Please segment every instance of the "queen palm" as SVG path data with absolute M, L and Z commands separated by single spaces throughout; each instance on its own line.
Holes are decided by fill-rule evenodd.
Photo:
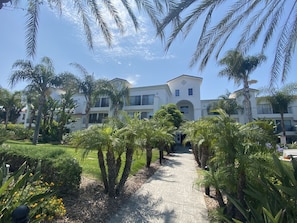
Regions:
M 277 42 L 274 45 L 274 59 L 272 64 L 271 81 L 275 81 L 277 77 L 282 76 L 282 80 L 285 79 L 290 67 L 295 52 L 296 39 L 297 41 L 296 28 L 297 24 L 296 15 L 297 6 L 296 1 L 276 0 L 263 1 L 259 0 L 251 1 L 230 1 L 224 0 L 220 1 L 210 0 L 205 0 L 201 1 L 195 0 L 186 0 L 177 2 L 170 8 L 167 16 L 161 22 L 161 26 L 157 22 L 158 33 L 164 40 L 164 33 L 168 25 L 173 25 L 173 29 L 169 37 L 165 49 L 169 48 L 180 33 L 185 39 L 191 32 L 196 34 L 195 23 L 202 23 L 201 31 L 197 39 L 197 44 L 190 63 L 191 67 L 199 62 L 201 70 L 209 63 L 211 56 L 214 56 L 217 60 L 224 49 L 230 43 L 238 49 L 244 52 L 255 46 L 256 48 L 262 47 L 262 52 L 269 48 L 269 43 Z M 219 17 L 218 21 L 213 21 L 212 16 Z
M 110 82 L 105 82 L 99 90 L 99 94 L 108 96 L 111 102 L 111 108 L 113 111 L 113 117 L 117 117 L 118 116 L 118 112 L 122 109 L 125 103 L 128 103 L 129 99 L 129 87 L 124 85 L 117 86 L 114 84 Z
M 258 65 L 264 60 L 265 60 L 265 56 L 263 55 L 252 56 L 244 57 L 242 53 L 238 51 L 234 50 L 229 50 L 231 51 L 228 51 L 225 57 L 219 61 L 220 64 L 225 66 L 225 68 L 219 72 L 220 77 L 221 76 L 227 76 L 229 80 L 233 79 L 235 83 L 239 85 L 243 83 L 244 108 L 247 116 L 247 121 L 250 122 L 252 121 L 252 112 L 250 99 L 249 86 L 249 80 L 251 72 L 255 70 Z
M 228 92 L 224 95 L 219 96 L 219 100 L 209 105 L 208 110 L 215 110 L 220 109 L 224 110 L 230 117 L 233 114 L 237 114 L 240 109 L 241 111 L 242 107 L 237 103 L 235 98 L 230 98 L 231 93 L 227 91 Z
M 59 84 L 58 79 L 54 71 L 53 61 L 48 57 L 44 57 L 41 59 L 41 63 L 34 66 L 32 62 L 28 60 L 18 60 L 13 64 L 12 69 L 13 67 L 13 72 L 10 77 L 9 82 L 12 87 L 17 83 L 21 81 L 28 81 L 29 83 L 26 88 L 28 91 L 32 91 L 36 92 L 39 96 L 38 112 L 36 121 L 35 125 L 35 129 L 33 139 L 33 144 L 36 145 L 38 141 L 38 138 L 43 107 L 45 105 L 47 96 L 50 94 L 50 88 L 58 84 Z
M 83 66 L 77 63 L 71 63 L 71 65 L 75 67 L 83 76 L 83 78 L 77 78 L 76 80 L 79 92 L 81 92 L 84 96 L 86 100 L 86 104 L 85 113 L 86 117 L 85 124 L 85 128 L 88 128 L 89 120 L 89 116 L 91 108 L 99 94 L 99 91 L 103 85 L 106 85 L 107 81 L 102 79 L 100 80 L 96 80 L 94 74 L 90 74 Z
M 284 85 L 281 89 L 270 88 L 263 91 L 269 94 L 259 99 L 264 100 L 269 102 L 270 103 L 272 107 L 274 112 L 280 113 L 281 119 L 280 126 L 281 124 L 282 137 L 284 141 L 283 143 L 286 144 L 286 131 L 284 121 L 284 113 L 286 113 L 290 104 L 295 101 L 297 97 L 294 92 L 297 92 L 297 83 L 292 83 Z

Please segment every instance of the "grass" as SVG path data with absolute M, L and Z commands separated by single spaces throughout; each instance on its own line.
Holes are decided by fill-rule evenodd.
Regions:
M 76 149 L 72 147 L 65 145 L 40 144 L 34 146 L 31 142 L 25 141 L 21 141 L 9 140 L 4 143 L 14 147 L 19 148 L 24 148 L 34 151 L 34 148 L 43 148 L 49 150 L 63 149 L 68 154 L 77 160 L 82 168 L 82 174 L 90 178 L 96 179 L 100 179 L 101 174 L 98 163 L 97 155 L 97 151 L 90 151 L 84 159 L 83 156 L 84 149 Z M 146 165 L 146 155 L 145 151 L 138 150 L 134 154 L 133 161 L 131 169 L 130 176 L 136 173 Z M 152 162 L 156 161 L 159 155 L 158 150 L 154 149 L 153 154 Z M 123 155 L 122 165 L 122 169 L 125 161 Z

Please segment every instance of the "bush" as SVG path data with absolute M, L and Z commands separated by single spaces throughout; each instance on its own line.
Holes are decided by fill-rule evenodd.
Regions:
M 14 133 L 9 139 L 16 140 L 18 140 L 31 139 L 33 135 L 34 130 L 32 129 L 25 128 L 24 125 L 20 124 L 8 124 L 7 129 L 8 130 Z
M 6 167 L 3 162 L 0 166 L 0 222 L 12 222 L 12 213 L 17 207 L 21 205 L 25 205 L 29 207 L 30 211 L 29 216 L 31 222 L 39 222 L 42 220 L 50 220 L 56 217 L 60 217 L 65 215 L 66 211 L 64 207 L 63 200 L 53 195 L 50 188 L 50 185 L 40 180 L 40 165 L 39 165 L 35 174 L 32 174 L 28 168 L 26 163 L 23 163 L 19 169 L 11 176 L 9 176 L 6 170 Z
M 73 193 L 77 192 L 79 188 L 81 177 L 82 169 L 77 161 L 66 153 L 63 149 L 48 149 L 40 148 L 18 147 L 13 147 L 13 145 L 3 145 L 0 149 L 0 157 L 2 157 L 9 163 L 11 167 L 11 171 L 15 171 L 26 161 L 34 173 L 34 168 L 41 160 L 41 174 L 45 182 L 49 183 L 54 182 L 53 187 L 58 194 L 61 195 Z

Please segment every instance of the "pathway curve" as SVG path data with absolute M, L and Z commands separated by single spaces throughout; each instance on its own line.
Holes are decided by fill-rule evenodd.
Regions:
M 208 223 L 208 216 L 203 193 L 197 189 L 196 181 L 197 177 L 196 167 L 193 155 L 186 149 L 180 146 L 177 151 L 170 156 L 164 165 L 140 188 L 109 221 L 109 223 L 143 223 L 147 222 L 154 223 Z

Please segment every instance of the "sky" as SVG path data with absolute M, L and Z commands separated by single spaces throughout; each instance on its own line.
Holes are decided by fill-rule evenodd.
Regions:
M 39 25 L 37 39 L 37 51 L 33 63 L 38 64 L 41 58 L 45 56 L 50 57 L 54 63 L 56 74 L 69 71 L 79 76 L 80 74 L 69 65 L 71 63 L 78 63 L 85 67 L 88 72 L 94 74 L 96 78 L 106 78 L 110 80 L 114 78 L 122 78 L 127 80 L 135 87 L 166 84 L 166 82 L 178 76 L 185 74 L 203 78 L 201 89 L 201 99 L 217 99 L 220 95 L 224 95 L 227 91 L 232 92 L 243 87 L 234 85 L 233 81 L 229 81 L 224 77 L 218 77 L 218 72 L 224 68 L 218 65 L 215 60 L 210 61 L 207 67 L 202 71 L 199 70 L 198 66 L 188 67 L 195 48 L 198 37 L 196 35 L 201 30 L 201 26 L 196 25 L 187 39 L 177 38 L 170 49 L 166 53 L 164 50 L 164 45 L 159 38 L 156 38 L 154 29 L 150 22 L 145 15 L 137 15 L 141 25 L 140 29 L 136 32 L 130 20 L 126 14 L 120 14 L 125 24 L 126 30 L 124 35 L 119 35 L 116 31 L 114 34 L 113 44 L 112 48 L 108 48 L 99 32 L 94 32 L 94 38 L 95 46 L 92 51 L 88 48 L 86 39 L 84 35 L 83 30 L 75 11 L 68 6 L 63 11 L 62 16 L 51 10 L 46 5 L 42 5 L 39 19 Z M 1 44 L 0 59 L 0 86 L 12 91 L 21 90 L 27 85 L 21 82 L 12 88 L 7 81 L 12 72 L 12 64 L 19 59 L 31 59 L 26 57 L 25 36 L 26 16 L 26 12 L 21 6 L 17 8 L 12 8 L 9 3 L 0 10 L 0 40 Z M 269 75 L 274 47 L 272 43 L 266 54 L 267 61 L 260 65 L 251 75 L 251 79 L 259 81 L 249 87 L 257 89 L 266 87 L 269 82 Z M 296 75 L 297 65 L 293 64 L 287 77 L 286 83 L 297 81 Z M 225 49 L 232 49 L 232 45 L 228 44 Z M 296 54 L 292 61 L 296 61 Z M 91 30 L 96 30 L 95 26 Z

